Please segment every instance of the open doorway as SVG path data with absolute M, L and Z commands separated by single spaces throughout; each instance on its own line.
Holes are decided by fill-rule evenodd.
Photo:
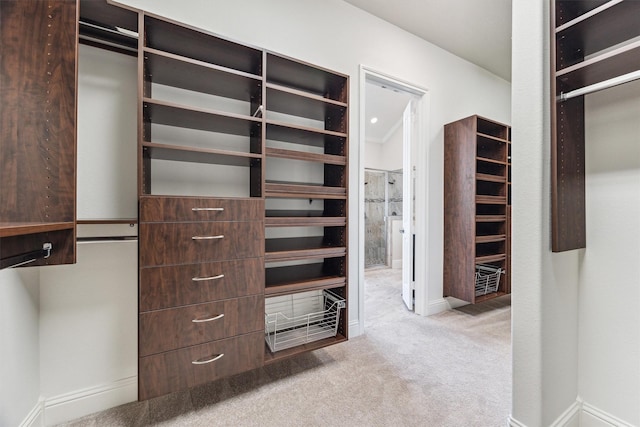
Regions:
M 419 118 L 417 111 L 422 93 L 395 80 L 377 75 L 365 73 L 363 125 L 360 130 L 364 130 L 363 182 L 364 206 L 363 212 L 364 232 L 364 299 L 374 306 L 377 313 L 380 309 L 377 299 L 389 301 L 383 306 L 390 310 L 406 308 L 413 311 L 415 275 L 414 263 L 415 243 L 415 193 L 416 147 L 419 136 Z M 363 307 L 366 312 L 372 307 Z

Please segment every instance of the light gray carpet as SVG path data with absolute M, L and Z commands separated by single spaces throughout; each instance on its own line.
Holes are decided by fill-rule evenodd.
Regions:
M 128 426 L 385 426 L 470 427 L 492 427 L 505 426 L 511 403 L 510 301 L 508 296 L 474 306 L 468 306 L 425 318 L 406 311 L 401 300 L 400 271 L 387 269 L 374 269 L 366 272 L 365 334 L 347 342 L 218 382 L 143 402 L 135 402 L 85 417 L 62 425 L 67 426 Z

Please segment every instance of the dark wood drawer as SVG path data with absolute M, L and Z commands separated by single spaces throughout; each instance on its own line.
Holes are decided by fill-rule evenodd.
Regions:
M 140 199 L 140 222 L 205 221 L 233 221 L 262 220 L 264 216 L 264 201 L 260 199 L 229 199 L 186 197 L 169 197 L 147 196 Z
M 259 294 L 263 294 L 265 279 L 264 258 L 246 258 L 248 259 L 173 266 L 149 267 L 140 269 L 140 311 L 142 312 L 205 302 Z
M 139 399 L 143 400 L 189 388 L 224 377 L 225 377 L 263 366 L 265 344 L 263 331 L 190 347 L 140 358 L 139 363 Z
M 264 227 L 262 221 L 250 221 L 248 222 L 206 222 L 184 223 L 142 223 L 139 230 L 140 262 L 141 267 L 177 264 L 197 263 L 210 261 L 225 260 L 263 256 L 264 250 Z
M 236 299 L 232 299 L 144 313 L 139 316 L 139 353 L 140 357 L 162 352 L 253 332 L 264 330 L 264 299 L 263 295 L 258 295 Z

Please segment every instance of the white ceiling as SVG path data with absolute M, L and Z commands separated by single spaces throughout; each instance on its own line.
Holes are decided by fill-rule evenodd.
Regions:
M 382 144 L 387 142 L 396 129 L 402 125 L 403 113 L 411 98 L 410 94 L 380 84 L 367 81 L 365 95 L 365 134 L 366 142 Z M 373 116 L 379 120 L 375 123 L 370 123 Z
M 349 3 L 424 39 L 509 81 L 511 80 L 511 0 L 343 0 Z

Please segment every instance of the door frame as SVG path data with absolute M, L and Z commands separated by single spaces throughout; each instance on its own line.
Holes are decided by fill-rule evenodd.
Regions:
M 416 96 L 417 111 L 416 111 L 418 134 L 415 146 L 416 165 L 415 178 L 415 210 L 418 214 L 415 223 L 416 241 L 414 251 L 415 260 L 425 260 L 425 262 L 415 262 L 415 313 L 421 315 L 427 315 L 429 303 L 427 276 L 429 267 L 428 244 L 429 239 L 428 180 L 428 137 L 430 111 L 429 107 L 430 95 L 428 89 L 419 86 L 364 65 L 360 65 L 359 98 L 359 137 L 358 198 L 359 212 L 364 213 L 364 165 L 365 143 L 365 106 L 366 84 L 367 80 L 383 82 L 387 85 L 412 94 Z M 358 238 L 358 312 L 360 333 L 364 333 L 364 236 L 364 221 L 359 217 Z

